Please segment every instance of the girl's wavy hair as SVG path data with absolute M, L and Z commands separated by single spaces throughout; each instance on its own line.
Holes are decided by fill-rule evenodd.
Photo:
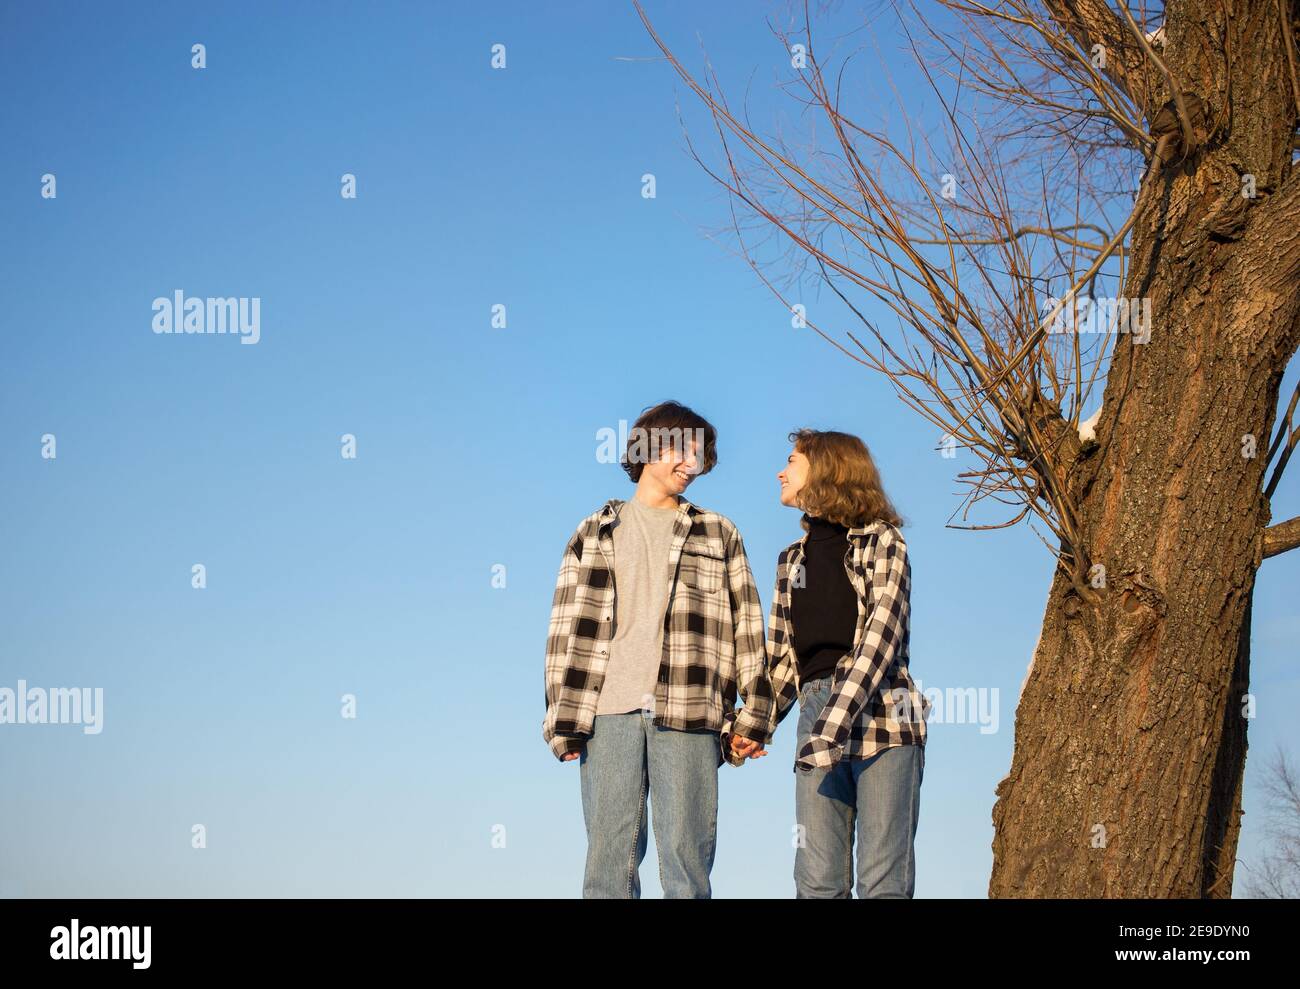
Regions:
M 807 479 L 798 496 L 799 505 L 807 515 L 819 517 L 853 528 L 881 521 L 900 527 L 903 521 L 885 493 L 878 470 L 865 443 L 858 436 L 836 431 L 822 431 L 804 428 L 791 432 L 789 438 L 796 450 L 808 458 L 809 468 Z

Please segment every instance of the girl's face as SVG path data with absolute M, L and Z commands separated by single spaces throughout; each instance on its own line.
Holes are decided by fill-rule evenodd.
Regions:
M 784 506 L 799 508 L 798 496 L 806 481 L 809 469 L 809 462 L 806 456 L 796 449 L 792 449 L 784 469 L 778 473 L 777 477 L 780 484 L 780 501 Z

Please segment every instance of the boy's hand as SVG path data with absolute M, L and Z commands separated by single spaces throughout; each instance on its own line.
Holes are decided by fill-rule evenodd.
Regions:
M 581 753 L 577 751 L 565 752 L 561 757 L 561 761 L 571 761 L 580 757 Z
M 736 757 L 756 759 L 766 755 L 766 750 L 762 748 L 759 742 L 736 735 L 732 735 L 730 741 L 732 752 Z

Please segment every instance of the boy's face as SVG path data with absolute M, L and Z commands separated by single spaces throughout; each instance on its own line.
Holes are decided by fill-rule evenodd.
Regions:
M 683 456 L 673 444 L 665 444 L 659 453 L 659 460 L 646 463 L 643 472 L 643 480 L 647 474 L 651 483 L 668 494 L 681 495 L 698 474 L 699 466 L 696 453 L 697 445 L 694 440 L 687 440 L 685 444 L 686 452 Z

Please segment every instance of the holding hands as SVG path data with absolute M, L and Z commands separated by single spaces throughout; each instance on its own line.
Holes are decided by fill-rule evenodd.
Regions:
M 734 755 L 742 759 L 746 758 L 755 759 L 767 755 L 766 751 L 759 742 L 733 734 L 730 739 L 731 750 Z

